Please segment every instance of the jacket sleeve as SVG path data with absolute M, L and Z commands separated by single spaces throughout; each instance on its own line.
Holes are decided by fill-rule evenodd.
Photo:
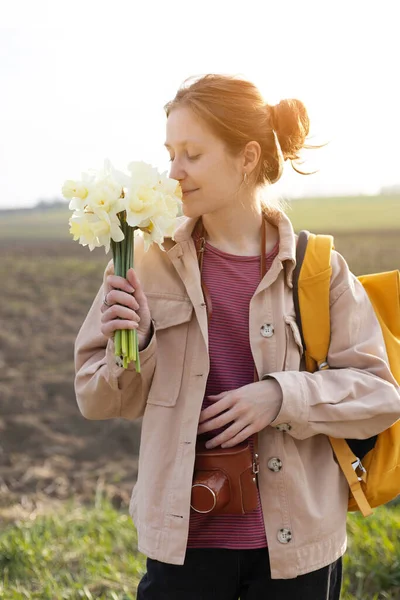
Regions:
M 338 438 L 366 439 L 388 428 L 400 418 L 400 389 L 390 370 L 381 328 L 367 294 L 359 281 L 349 270 L 344 258 L 334 251 L 332 257 L 332 274 L 330 296 L 331 326 L 331 340 L 328 355 L 330 369 L 313 373 L 302 371 L 291 371 L 267 374 L 279 383 L 283 398 L 281 410 L 270 426 L 284 429 L 295 438 L 304 439 L 320 433 Z
M 115 361 L 113 339 L 107 339 L 101 332 L 101 307 L 103 299 L 103 287 L 105 278 L 113 269 L 113 264 L 111 260 L 105 271 L 103 284 L 100 288 L 76 338 L 74 351 L 75 367 L 75 391 L 78 405 L 81 412 L 87 419 L 99 420 L 120 417 L 133 420 L 143 415 L 147 397 L 154 373 L 156 360 L 156 340 L 154 330 L 150 342 L 146 348 L 140 352 L 141 374 L 136 373 L 134 362 L 129 363 L 128 369 L 118 366 Z

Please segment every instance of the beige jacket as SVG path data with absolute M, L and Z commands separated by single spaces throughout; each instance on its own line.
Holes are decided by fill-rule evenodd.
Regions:
M 280 248 L 271 268 L 260 283 L 251 301 L 249 321 L 250 343 L 259 378 L 268 375 L 275 378 L 282 388 L 283 404 L 276 420 L 259 433 L 260 470 L 259 485 L 273 578 L 291 578 L 321 568 L 345 553 L 348 486 L 333 456 L 328 437 L 367 438 L 387 428 L 400 417 L 400 393 L 387 365 L 387 357 L 380 328 L 363 287 L 349 271 L 344 259 L 335 252 L 332 257 L 331 306 L 332 336 L 328 359 L 331 369 L 313 374 L 301 371 L 301 340 L 295 319 L 292 286 L 296 239 L 289 219 L 283 213 L 280 218 L 268 216 L 279 228 Z M 77 401 L 82 414 L 89 419 L 127 418 L 134 419 L 143 416 L 138 479 L 133 491 L 129 510 L 138 531 L 139 550 L 151 558 L 174 564 L 183 564 L 188 533 L 191 487 L 198 422 L 209 370 L 207 318 L 194 245 L 191 236 L 196 220 L 184 218 L 175 235 L 175 243 L 168 239 L 165 253 L 154 244 L 146 254 L 139 239 L 136 245 L 135 266 L 148 299 L 156 331 L 148 347 L 141 352 L 142 374 L 136 374 L 131 365 L 127 371 L 115 364 L 113 343 L 100 333 L 102 293 L 100 289 L 78 334 L 75 348 Z M 268 382 L 259 381 L 260 394 Z

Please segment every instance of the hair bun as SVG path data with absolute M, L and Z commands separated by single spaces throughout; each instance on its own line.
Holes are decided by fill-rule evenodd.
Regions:
M 276 134 L 283 154 L 284 160 L 298 160 L 300 150 L 304 147 L 305 141 L 309 133 L 310 125 L 308 114 L 304 105 L 300 100 L 294 99 L 285 99 L 280 101 L 276 106 L 269 105 L 270 117 L 271 125 Z

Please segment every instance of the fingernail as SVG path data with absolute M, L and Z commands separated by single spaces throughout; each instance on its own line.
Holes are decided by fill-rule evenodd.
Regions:
M 133 287 L 132 286 L 128 286 L 128 291 L 129 293 L 133 293 L 135 291 Z
M 207 442 L 205 445 L 207 449 L 211 449 L 213 446 L 214 445 L 210 442 Z

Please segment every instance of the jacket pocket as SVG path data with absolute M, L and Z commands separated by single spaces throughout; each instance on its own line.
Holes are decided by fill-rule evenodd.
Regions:
M 148 299 L 156 334 L 157 344 L 156 366 L 147 402 L 148 404 L 169 407 L 175 406 L 180 390 L 184 367 L 189 325 L 193 311 L 193 307 L 189 299 L 162 295 L 158 296 L 149 294 Z
M 303 346 L 299 329 L 295 317 L 287 314 L 284 318 L 285 322 L 286 340 L 286 347 L 284 363 L 284 371 L 296 370 L 300 370 L 300 363 L 303 353 Z

